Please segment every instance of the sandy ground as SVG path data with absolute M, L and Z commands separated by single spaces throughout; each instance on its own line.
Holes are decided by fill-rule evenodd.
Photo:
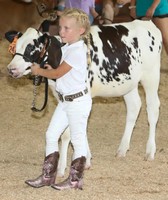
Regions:
M 160 84 L 159 93 L 161 103 L 159 120 L 156 139 L 157 145 L 157 152 L 154 162 L 144 161 L 145 151 L 148 134 L 148 126 L 146 114 L 143 89 L 140 89 L 143 105 L 132 137 L 130 150 L 125 159 L 119 159 L 115 157 L 116 152 L 124 129 L 126 113 L 125 106 L 122 98 L 102 99 L 98 99 L 94 100 L 92 113 L 90 118 L 88 130 L 88 136 L 93 157 L 92 162 L 92 166 L 90 170 L 85 171 L 84 186 L 84 191 L 71 190 L 69 191 L 57 191 L 49 187 L 44 187 L 39 189 L 35 189 L 27 186 L 24 182 L 26 179 L 33 178 L 40 174 L 43 161 L 45 142 L 45 132 L 56 104 L 54 97 L 50 94 L 47 109 L 41 113 L 33 113 L 30 109 L 33 97 L 33 88 L 32 81 L 26 78 L 15 80 L 8 76 L 6 67 L 11 59 L 11 55 L 7 52 L 8 42 L 3 39 L 0 42 L 0 109 L 1 113 L 0 122 L 0 200 L 49 200 L 78 200 L 98 200 L 168 200 L 168 144 L 167 140 L 168 126 L 168 110 L 167 106 L 168 96 L 168 58 L 163 50 L 162 54 L 161 80 Z M 43 93 L 41 92 L 39 98 L 39 105 L 43 100 Z M 69 148 L 68 158 L 70 159 L 71 148 Z M 59 177 L 57 181 L 63 180 Z M 66 170 L 67 177 L 69 170 Z M 68 165 L 71 163 L 68 159 Z

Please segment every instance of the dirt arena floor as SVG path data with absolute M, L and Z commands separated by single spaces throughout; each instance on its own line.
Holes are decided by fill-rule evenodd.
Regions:
M 0 111 L 1 115 L 0 120 L 0 200 L 7 200 L 88 200 L 163 200 L 168 200 L 168 103 L 168 59 L 164 51 L 162 53 L 161 78 L 159 93 L 161 104 L 159 122 L 158 122 L 156 139 L 157 145 L 157 152 L 154 162 L 144 161 L 145 151 L 148 134 L 148 127 L 143 90 L 140 86 L 140 94 L 143 102 L 141 111 L 132 137 L 130 150 L 125 159 L 119 159 L 115 157 L 116 152 L 124 129 L 126 113 L 125 106 L 122 98 L 98 99 L 94 100 L 92 113 L 89 121 L 88 136 L 93 157 L 92 162 L 92 166 L 90 170 L 85 171 L 83 191 L 76 190 L 64 191 L 56 191 L 50 187 L 46 187 L 35 189 L 28 186 L 23 182 L 27 179 L 33 178 L 40 174 L 44 156 L 45 146 L 45 132 L 56 104 L 55 100 L 50 92 L 48 105 L 44 113 L 34 113 L 30 110 L 33 97 L 33 88 L 32 81 L 24 77 L 16 80 L 9 77 L 6 67 L 11 59 L 11 55 L 7 52 L 8 42 L 1 38 L 0 43 Z M 43 100 L 43 92 L 40 92 L 38 99 L 39 106 Z M 69 148 L 68 157 L 68 168 L 70 164 L 71 148 Z M 56 181 L 62 180 L 62 178 L 58 178 Z M 67 169 L 66 176 L 69 170 Z

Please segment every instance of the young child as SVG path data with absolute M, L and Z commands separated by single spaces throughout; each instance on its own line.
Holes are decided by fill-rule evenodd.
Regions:
M 73 9 L 65 9 L 61 15 L 59 21 L 59 33 L 63 43 L 67 43 L 62 48 L 62 58 L 59 66 L 54 70 L 50 65 L 46 64 L 47 69 L 40 68 L 38 64 L 33 64 L 31 68 L 32 74 L 46 77 L 52 79 L 56 79 L 56 83 L 55 88 L 58 93 L 60 100 L 53 115 L 46 133 L 46 155 L 43 168 L 42 173 L 39 177 L 33 180 L 27 180 L 26 183 L 33 187 L 51 186 L 58 190 L 73 188 L 77 188 L 82 189 L 82 182 L 87 152 L 87 147 L 86 143 L 87 139 L 87 124 L 92 105 L 92 100 L 86 85 L 87 73 L 87 47 L 85 44 L 83 39 L 88 38 L 90 27 L 89 19 L 87 14 L 81 10 L 72 8 Z M 63 132 L 69 125 L 70 131 L 71 141 L 74 149 L 73 158 L 70 169 L 69 177 L 61 183 L 55 184 L 56 173 L 59 156 L 58 140 Z

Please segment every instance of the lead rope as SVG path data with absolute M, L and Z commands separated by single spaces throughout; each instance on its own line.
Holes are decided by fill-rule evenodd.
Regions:
M 31 110 L 35 111 L 36 106 L 36 102 L 37 90 L 37 85 L 39 76 L 36 75 L 35 78 L 34 82 L 33 95 L 32 105 Z
M 31 110 L 35 112 L 40 112 L 46 107 L 48 99 L 48 79 L 46 78 L 44 78 L 45 82 L 45 98 L 43 106 L 42 105 L 41 109 L 36 108 L 36 103 L 37 89 L 39 78 L 39 76 L 35 76 L 34 86 L 33 91 L 33 97 Z

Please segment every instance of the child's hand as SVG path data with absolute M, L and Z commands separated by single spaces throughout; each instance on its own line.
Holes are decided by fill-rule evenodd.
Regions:
M 34 75 L 39 75 L 39 73 L 40 65 L 38 64 L 33 63 L 33 65 L 31 67 L 31 73 Z
M 47 64 L 44 65 L 45 69 L 49 69 L 48 70 L 52 69 L 51 65 Z

